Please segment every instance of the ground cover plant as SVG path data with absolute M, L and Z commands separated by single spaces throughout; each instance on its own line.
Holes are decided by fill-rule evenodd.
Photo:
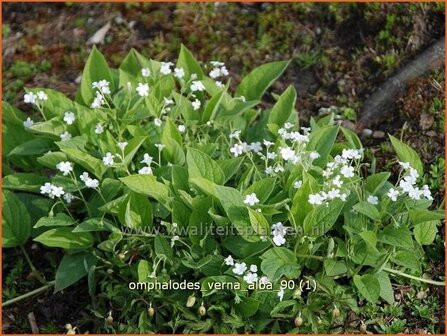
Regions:
M 56 91 L 43 88 L 28 88 L 23 100 L 40 114 L 39 118 L 29 117 L 8 103 L 3 102 L 3 247 L 19 246 L 44 289 L 53 286 L 57 293 L 82 280 L 88 289 L 91 316 L 83 327 L 96 332 L 149 333 L 186 332 L 323 333 L 338 332 L 349 314 L 357 314 L 353 325 L 363 332 L 368 331 L 368 309 L 384 304 L 394 308 L 393 283 L 411 282 L 443 286 L 443 279 L 432 279 L 426 273 L 425 251 L 436 239 L 444 211 L 433 208 L 431 192 L 423 177 L 423 165 L 417 153 L 397 138 L 390 136 L 398 174 L 377 170 L 364 156 L 365 151 L 356 133 L 337 124 L 333 114 L 311 120 L 309 127 L 301 127 L 295 105 L 297 94 L 293 86 L 274 96 L 275 102 L 271 108 L 261 106 L 263 95 L 288 66 L 288 61 L 266 63 L 247 74 L 233 93 L 225 64 L 219 61 L 199 62 L 183 45 L 176 63 L 153 61 L 132 50 L 117 69 L 111 69 L 100 52 L 94 47 L 86 63 L 78 93 L 73 101 Z M 33 266 L 23 246 L 29 239 L 50 248 L 62 248 L 64 255 L 51 282 Z M 68 331 L 87 331 L 75 326 L 67 326 Z

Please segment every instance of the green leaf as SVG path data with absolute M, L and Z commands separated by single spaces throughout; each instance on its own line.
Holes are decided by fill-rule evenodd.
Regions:
M 163 237 L 159 235 L 156 235 L 154 241 L 154 246 L 156 255 L 161 258 L 165 259 L 169 259 L 173 257 L 173 252 L 171 247 L 167 240 Z
M 388 274 L 385 272 L 380 272 L 375 275 L 375 276 L 378 281 L 379 281 L 380 287 L 380 297 L 386 301 L 387 303 L 392 304 L 394 303 L 394 293 Z
M 411 223 L 415 225 L 418 224 L 426 222 L 438 221 L 444 219 L 445 216 L 444 213 L 436 212 L 423 209 L 410 209 L 408 212 L 410 219 Z
M 121 223 L 126 226 L 130 228 L 134 228 L 152 226 L 152 206 L 147 197 L 147 196 L 133 192 L 128 195 L 127 202 L 122 203 L 120 207 L 119 214 L 119 218 Z
M 306 217 L 303 224 L 304 228 L 304 233 L 307 235 L 313 236 L 315 237 L 324 235 L 328 231 L 332 228 L 339 216 L 344 205 L 342 201 L 337 199 L 330 202 L 328 206 L 324 205 L 318 206 L 311 211 Z
M 330 153 L 334 144 L 339 130 L 339 126 L 325 126 L 327 127 L 322 127 L 312 132 L 310 136 L 310 140 L 307 146 L 307 151 L 315 151 L 319 153 L 320 157 L 312 162 L 313 164 L 321 167 L 326 164 L 328 156 Z
M 408 228 L 403 226 L 395 229 L 392 225 L 388 225 L 382 232 L 378 234 L 378 241 L 387 244 L 397 247 L 400 247 L 408 249 L 413 249 L 413 243 L 411 234 Z
M 34 239 L 36 241 L 45 245 L 49 247 L 55 247 L 67 249 L 84 249 L 92 246 L 94 241 L 93 242 L 93 237 L 90 233 L 86 232 L 73 233 L 72 228 L 62 227 L 49 230 L 43 233 Z
M 63 213 L 59 213 L 52 217 L 42 217 L 34 226 L 34 228 L 45 227 L 70 226 L 74 224 L 74 221 L 67 215 Z
M 96 257 L 89 253 L 77 253 L 75 254 L 67 254 L 63 257 L 61 262 L 58 267 L 55 277 L 55 282 L 54 293 L 58 292 L 66 288 L 75 283 L 85 276 L 87 275 L 89 269 L 96 264 Z
M 42 185 L 43 185 L 50 180 L 43 176 L 38 175 L 31 173 L 15 173 L 12 175 L 4 176 L 2 186 L 5 189 L 20 191 L 33 192 L 39 192 Z
M 306 217 L 313 209 L 313 205 L 308 202 L 309 195 L 314 192 L 318 191 L 318 185 L 316 180 L 308 173 L 304 173 L 302 178 L 303 183 L 301 187 L 297 190 L 293 198 L 291 210 L 291 216 L 293 216 L 293 220 L 297 225 L 302 226 Z
M 326 274 L 326 275 L 331 277 L 341 275 L 346 273 L 347 269 L 346 264 L 342 261 L 337 260 L 333 259 L 326 259 L 324 262 L 324 267 Z
M 421 223 L 415 225 L 413 230 L 414 236 L 417 242 L 421 245 L 428 245 L 432 244 L 435 239 L 437 232 L 437 221 L 429 221 Z
M 82 75 L 81 84 L 80 90 L 77 97 L 77 101 L 83 105 L 90 106 L 95 96 L 95 91 L 92 87 L 93 82 L 97 82 L 101 80 L 107 80 L 110 84 L 110 88 L 113 93 L 114 89 L 114 84 L 112 74 L 106 61 L 104 57 L 98 49 L 94 46 L 85 65 Z
M 401 162 L 408 162 L 412 168 L 416 169 L 419 175 L 423 176 L 423 165 L 421 160 L 418 154 L 412 148 L 391 135 L 389 135 L 392 145 L 398 157 Z
M 152 271 L 152 267 L 151 266 L 147 260 L 140 260 L 137 267 L 138 279 L 139 282 L 147 282 Z
M 162 183 L 158 182 L 154 176 L 150 175 L 143 175 L 140 174 L 136 175 L 131 175 L 120 179 L 128 188 L 137 193 L 143 194 L 149 196 L 153 198 L 159 202 L 168 209 L 170 209 L 170 191 L 169 187 Z
M 355 285 L 362 296 L 368 301 L 375 304 L 378 299 L 380 295 L 380 283 L 373 275 L 367 274 L 362 276 L 358 275 L 354 275 L 353 280 Z
M 223 184 L 225 180 L 225 174 L 217 163 L 208 155 L 196 149 L 192 148 L 188 148 L 186 158 L 188 169 L 188 173 L 190 178 L 198 177 L 202 177 L 207 179 L 217 184 Z
M 17 196 L 13 193 L 9 191 L 2 191 L 2 246 L 5 248 L 13 247 L 24 244 L 30 236 L 31 228 L 30 216 L 27 209 Z
M 161 142 L 165 147 L 162 152 L 164 156 L 169 162 L 180 165 L 183 165 L 185 161 L 185 155 L 183 149 L 183 144 L 181 135 L 175 125 L 171 119 L 167 119 L 165 124 L 163 130 L 161 138 Z
M 282 94 L 277 101 L 273 107 L 269 114 L 268 121 L 269 124 L 275 124 L 281 128 L 288 120 L 290 116 L 295 110 L 295 105 L 297 94 L 295 89 L 293 86 L 289 86 Z
M 241 302 L 236 305 L 235 304 L 235 309 L 242 317 L 247 318 L 248 318 L 254 315 L 258 310 L 261 304 L 261 301 L 255 299 L 250 297 L 244 297 Z
M 250 208 L 248 208 L 249 212 L 249 216 L 251 225 L 254 231 L 255 232 L 261 236 L 267 236 L 269 235 L 270 227 L 267 220 L 266 219 L 263 214 L 257 211 Z
M 356 133 L 346 128 L 342 127 L 341 126 L 341 130 L 344 136 L 348 142 L 351 148 L 356 149 L 362 149 L 363 147 L 361 142 L 359 138 Z
M 262 260 L 261 265 L 261 270 L 273 283 L 279 279 L 284 276 L 290 279 L 293 279 L 298 277 L 300 273 L 300 268 L 298 264 L 294 253 L 286 248 L 278 247 L 273 247 L 264 253 L 261 257 Z
M 107 168 L 106 167 L 101 160 L 94 157 L 81 150 L 74 148 L 63 148 L 62 152 L 66 153 L 71 161 L 73 161 L 83 167 L 90 172 L 94 174 L 97 178 L 101 179 Z
M 234 256 L 241 258 L 249 258 L 260 254 L 272 244 L 268 242 L 261 241 L 253 242 L 248 242 L 239 236 L 235 235 L 236 236 L 229 236 L 223 239 L 223 246 Z
M 45 153 L 54 149 L 54 141 L 44 138 L 36 138 L 20 144 L 12 150 L 9 154 L 9 156 L 30 156 L 39 155 Z
M 238 158 L 233 158 L 222 160 L 217 161 L 217 163 L 220 167 L 224 173 L 225 177 L 225 183 L 232 178 L 235 173 L 240 169 L 241 164 L 243 161 L 243 157 L 236 157 Z
M 107 219 L 97 218 L 89 218 L 84 221 L 78 225 L 77 225 L 73 231 L 74 232 L 92 232 L 105 231 L 109 231 L 108 227 L 110 227 L 111 223 L 108 223 Z
M 273 83 L 277 78 L 281 76 L 289 64 L 288 60 L 275 62 L 267 63 L 258 67 L 253 70 L 246 76 L 242 80 L 236 91 L 236 96 L 244 96 L 247 101 L 256 100 L 260 100 L 266 91 Z
M 211 97 L 211 98 L 206 105 L 202 115 L 202 123 L 205 123 L 211 120 L 214 120 L 219 109 L 222 98 L 224 91 L 220 91 Z
M 391 259 L 392 262 L 403 267 L 412 271 L 413 272 L 420 273 L 420 261 L 413 251 L 403 250 L 401 250 L 396 252 L 394 256 Z
M 244 195 L 249 195 L 247 194 L 255 193 L 261 203 L 265 203 L 268 199 L 271 194 L 272 193 L 275 186 L 276 179 L 274 178 L 264 178 L 264 179 L 254 182 L 250 187 L 245 190 Z
M 34 132 L 32 133 L 47 135 L 55 136 L 59 137 L 59 135 L 65 132 L 65 126 L 63 122 L 59 120 L 55 119 L 54 119 L 46 121 L 33 123 L 35 124 L 29 128 L 29 131 Z
M 366 183 L 365 187 L 368 192 L 374 195 L 375 194 L 380 190 L 383 185 L 387 182 L 391 174 L 388 172 L 382 172 L 370 176 L 366 179 Z
M 182 44 L 176 67 L 179 68 L 183 68 L 185 74 L 184 78 L 187 82 L 192 74 L 196 74 L 198 79 L 202 79 L 204 75 L 200 65 L 189 50 Z
M 360 236 L 365 242 L 367 244 L 368 250 L 370 250 L 374 253 L 378 252 L 377 251 L 376 247 L 377 243 L 377 237 L 375 233 L 376 232 L 366 230 L 359 233 Z
M 367 202 L 360 202 L 353 207 L 354 210 L 368 217 L 373 220 L 377 220 L 381 217 L 380 216 L 379 212 L 375 206 Z
M 120 65 L 119 70 L 119 86 L 123 88 L 127 88 L 127 83 L 130 82 L 135 88 L 137 84 L 137 77 L 141 77 L 141 69 L 146 68 L 150 68 L 150 63 L 148 59 L 147 59 L 139 53 L 135 49 L 131 49 L 131 50 L 123 60 Z

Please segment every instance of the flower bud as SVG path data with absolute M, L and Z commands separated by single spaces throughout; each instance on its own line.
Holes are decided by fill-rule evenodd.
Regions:
M 362 320 L 361 323 L 359 327 L 360 334 L 361 333 L 366 333 L 367 331 L 367 327 L 366 325 Z
M 192 307 L 194 305 L 196 301 L 196 297 L 194 295 L 190 295 L 187 300 L 186 305 L 186 307 Z
M 201 305 L 202 306 L 200 306 L 198 311 L 200 316 L 204 316 L 206 313 L 206 308 L 204 306 L 203 301 Z
M 149 317 L 153 317 L 155 313 L 155 311 L 153 307 L 151 305 L 148 309 L 147 307 L 147 313 Z
M 105 319 L 105 321 L 106 325 L 110 326 L 112 325 L 114 320 L 113 319 L 112 315 L 112 311 L 109 311 L 108 315 Z
M 295 317 L 294 323 L 296 327 L 300 327 L 303 323 L 303 320 L 301 316 L 301 314 L 300 312 L 296 318 Z
M 340 315 L 340 311 L 335 305 L 334 308 L 332 311 L 332 317 L 335 319 L 339 317 Z
M 294 292 L 293 294 L 293 298 L 297 299 L 301 297 L 302 293 L 301 289 L 298 287 Z

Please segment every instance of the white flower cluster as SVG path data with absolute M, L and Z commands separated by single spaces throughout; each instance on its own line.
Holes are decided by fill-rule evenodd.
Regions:
M 230 254 L 224 261 L 227 266 L 233 266 L 232 272 L 237 275 L 243 275 L 243 279 L 249 284 L 254 284 L 252 283 L 258 282 L 265 285 L 270 283 L 270 280 L 265 276 L 259 277 L 257 273 L 258 271 L 257 265 L 252 264 L 249 268 L 245 262 L 237 263 Z
M 256 153 L 260 153 L 262 150 L 262 144 L 259 142 L 253 142 L 249 144 L 245 142 L 242 142 L 239 137 L 241 133 L 241 130 L 237 130 L 232 133 L 229 136 L 230 139 L 237 139 L 237 143 L 234 144 L 230 149 L 230 153 L 232 153 L 234 157 L 237 157 L 245 153 L 251 152 Z
M 210 62 L 213 67 L 213 68 L 209 73 L 209 77 L 212 77 L 210 78 L 215 79 L 221 77 L 225 77 L 229 75 L 229 73 L 224 63 L 222 62 L 216 61 L 212 61 Z
M 423 197 L 429 200 L 433 200 L 431 193 L 427 185 L 423 185 L 420 189 L 416 184 L 419 175 L 416 169 L 412 168 L 408 162 L 399 162 L 402 168 L 403 172 L 403 177 L 399 181 L 397 187 L 389 189 L 387 196 L 393 201 L 397 201 L 398 196 L 404 196 L 405 194 L 409 197 L 414 200 L 419 200 Z
M 24 102 L 28 104 L 31 104 L 38 105 L 39 101 L 44 101 L 48 100 L 48 97 L 46 93 L 42 91 L 40 91 L 36 93 L 36 94 L 32 92 L 26 93 L 24 96 Z
M 88 172 L 84 172 L 80 177 L 81 181 L 83 181 L 86 187 L 91 188 L 98 188 L 99 184 L 99 181 L 96 179 L 94 179 L 90 178 Z
M 109 95 L 111 92 L 110 87 L 110 83 L 106 80 L 104 79 L 97 82 L 93 82 L 92 84 L 92 88 L 97 90 L 96 95 L 91 105 L 91 108 L 96 109 L 100 108 L 101 107 L 105 104 L 105 95 Z
M 45 194 L 52 199 L 61 197 L 62 196 L 65 194 L 63 187 L 59 187 L 51 183 L 45 183 L 44 185 L 40 187 L 40 193 L 45 195 Z
M 355 176 L 353 163 L 354 165 L 356 160 L 362 159 L 362 150 L 352 149 L 343 149 L 342 154 L 337 156 L 331 161 L 327 163 L 326 168 L 323 172 L 323 176 L 326 180 L 323 187 L 323 191 L 309 195 L 308 203 L 315 205 L 320 205 L 325 203 L 330 200 L 339 199 L 345 201 L 348 195 L 347 190 L 343 188 L 344 183 Z

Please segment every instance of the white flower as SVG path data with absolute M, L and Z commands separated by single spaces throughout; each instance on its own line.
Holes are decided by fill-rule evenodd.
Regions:
M 66 131 L 64 133 L 60 134 L 60 137 L 61 141 L 66 141 L 71 139 L 72 137 L 70 133 Z
M 220 88 L 223 88 L 225 85 L 220 81 L 215 81 L 216 86 Z
M 287 121 L 284 125 L 284 128 L 287 129 L 291 129 L 293 126 L 293 124 L 288 122 Z
M 104 94 L 110 94 L 111 92 L 109 87 L 110 83 L 106 80 L 101 80 L 98 82 L 94 82 L 92 83 L 92 87 L 97 89 Z
M 86 172 L 85 172 L 81 175 L 80 176 L 81 181 L 85 182 L 86 180 L 90 179 L 89 174 Z
M 247 269 L 246 263 L 244 262 L 240 263 L 236 263 L 234 264 L 234 268 L 232 269 L 233 273 L 237 274 L 238 275 L 242 275 Z
M 284 172 L 285 169 L 284 168 L 282 165 L 276 165 L 274 169 L 274 172 L 277 173 Z
M 103 157 L 102 161 L 103 160 L 104 165 L 108 166 L 112 166 L 114 163 L 114 157 L 112 153 L 110 152 L 109 152 Z
M 175 68 L 174 71 L 174 76 L 179 79 L 183 78 L 185 75 L 184 69 L 182 68 Z
M 174 222 L 175 223 L 172 223 L 171 227 L 172 225 L 172 229 L 176 229 L 178 226 L 178 224 Z
M 296 181 L 293 186 L 295 189 L 298 189 L 302 186 L 303 182 L 302 180 L 298 180 L 300 181 Z
M 253 206 L 259 203 L 260 202 L 255 193 L 251 193 L 251 194 L 245 196 L 244 202 L 246 205 Z
M 428 187 L 428 185 L 423 185 L 422 190 L 422 192 L 423 196 L 429 200 L 433 200 L 433 198 L 430 191 Z
M 161 72 L 164 75 L 170 75 L 168 74 L 172 73 L 171 66 L 174 64 L 171 62 L 161 62 L 160 74 Z
M 354 175 L 354 167 L 345 165 L 341 168 L 340 172 L 344 177 L 349 178 L 353 177 Z
M 141 163 L 144 163 L 149 166 L 151 165 L 153 158 L 147 153 L 146 152 L 143 156 L 143 161 L 142 159 Z
M 413 189 L 408 192 L 408 196 L 412 199 L 417 200 L 419 200 L 423 194 L 423 193 L 418 187 L 414 187 Z
M 220 69 L 220 72 L 221 76 L 228 76 L 229 74 L 229 73 L 226 67 L 224 66 L 223 65 Z
M 319 194 L 310 194 L 309 197 L 308 202 L 313 205 L 321 205 L 324 200 L 324 198 Z
M 332 184 L 335 186 L 339 187 L 339 188 L 343 185 L 343 181 L 340 180 L 340 175 L 338 175 L 332 180 Z
M 153 173 L 152 168 L 148 166 L 146 167 L 144 167 L 138 170 L 139 175 L 140 174 L 147 175 L 152 175 Z
M 310 153 L 309 156 L 311 160 L 314 160 L 319 158 L 320 156 L 320 154 L 318 152 L 314 151 Z
M 241 133 L 241 131 L 239 130 L 237 130 L 232 133 L 230 133 L 229 137 L 230 139 L 235 138 L 239 138 L 239 137 Z
M 149 94 L 149 85 L 146 83 L 138 83 L 138 85 L 136 89 L 137 93 L 142 97 L 147 97 Z
M 378 198 L 377 196 L 369 195 L 367 198 L 367 202 L 373 205 L 377 205 L 378 203 Z
M 155 118 L 154 120 L 154 124 L 158 127 L 160 127 L 162 124 L 162 120 L 158 118 Z
M 39 100 L 43 100 L 44 101 L 48 100 L 48 98 L 47 94 L 42 91 L 38 91 L 40 92 L 37 92 L 37 96 Z
M 360 151 L 359 151 L 355 149 L 343 149 L 342 153 L 342 157 L 346 159 L 360 159 L 361 157 Z
M 273 168 L 272 166 L 268 166 L 267 168 L 266 166 L 265 173 L 265 174 L 269 175 L 273 175 L 274 173 Z
M 181 238 L 177 235 L 176 235 L 172 237 L 171 240 L 171 246 L 172 248 L 175 244 L 175 241 L 179 240 Z
M 338 189 L 332 188 L 327 194 L 327 198 L 330 199 L 334 199 L 340 197 L 340 190 Z
M 282 288 L 278 291 L 277 296 L 278 296 L 280 301 L 282 301 L 285 293 L 284 294 L 284 289 Z
M 102 125 L 100 124 L 102 123 L 97 123 L 95 127 L 95 133 L 98 134 L 102 134 L 104 131 L 104 129 Z
M 67 204 L 70 204 L 75 197 L 76 196 L 74 196 L 70 193 L 65 193 L 63 196 L 63 197 Z
M 272 142 L 264 139 L 263 142 L 263 144 L 267 147 L 273 146 L 275 144 Z
M 259 283 L 265 285 L 267 285 L 271 283 L 267 276 L 263 276 L 259 279 Z
M 250 272 L 256 273 L 258 270 L 257 266 L 253 264 L 250 266 Z
M 29 116 L 23 123 L 24 128 L 28 129 L 28 128 L 32 127 L 34 123 L 32 119 Z
M 399 163 L 402 167 L 404 169 L 409 169 L 411 167 L 409 163 L 407 162 L 399 162 Z
M 277 155 L 276 153 L 272 152 L 268 152 L 266 157 L 268 158 L 266 159 L 272 159 L 272 160 L 276 159 Z
M 230 152 L 236 157 L 237 157 L 243 153 L 243 146 L 240 144 L 234 144 L 232 148 L 230 148 Z
M 184 125 L 178 125 L 178 130 L 180 133 L 184 133 L 186 130 L 186 126 Z
M 128 144 L 128 142 L 118 142 L 117 145 L 121 150 L 124 150 L 125 148 Z
M 100 93 L 97 93 L 97 94 L 93 101 L 91 105 L 91 108 L 96 109 L 101 107 L 105 102 L 103 98 Z
M 58 198 L 65 194 L 65 190 L 64 192 L 63 187 L 58 187 L 54 185 L 52 185 L 51 192 L 50 196 L 51 198 L 56 197 Z
M 190 90 L 194 92 L 197 91 L 201 91 L 205 90 L 205 88 L 201 81 L 193 81 L 190 88 L 192 89 Z
M 96 179 L 92 179 L 90 178 L 85 181 L 85 185 L 90 188 L 97 188 L 99 185 L 99 181 Z
M 232 256 L 230 254 L 224 261 L 226 265 L 231 266 L 235 265 L 234 264 L 234 260 Z
M 256 153 L 260 152 L 262 150 L 262 146 L 260 142 L 252 142 L 249 146 L 250 150 Z
M 225 65 L 225 63 L 218 61 L 210 61 L 210 64 L 214 67 L 221 67 Z
M 215 68 L 209 72 L 209 77 L 211 77 L 212 79 L 219 78 L 217 77 L 221 76 L 221 72 L 219 68 Z
M 200 100 L 196 99 L 192 102 L 192 105 L 194 110 L 198 110 L 201 106 L 201 104 Z
M 64 113 L 64 117 L 63 119 L 68 125 L 72 125 L 76 118 L 75 119 L 75 114 L 72 112 L 68 111 Z
M 65 162 L 61 162 L 56 165 L 56 168 L 62 172 L 65 177 L 67 175 L 73 170 L 72 163 L 67 161 Z
M 293 150 L 289 147 L 284 147 L 280 149 L 280 153 L 283 159 L 287 161 L 291 161 L 292 163 L 296 163 L 298 160 L 298 158 L 294 150 Z
M 50 194 L 52 189 L 52 184 L 50 183 L 45 183 L 44 185 L 40 187 L 40 193 L 43 194 Z
M 143 77 L 149 77 L 151 73 L 149 69 L 147 68 L 143 68 L 142 70 L 141 68 L 141 73 Z
M 155 144 L 155 148 L 156 146 L 160 152 L 161 151 L 164 149 L 165 145 L 161 144 Z
M 166 106 L 173 105 L 174 103 L 174 101 L 173 100 L 166 97 L 162 98 L 164 99 L 164 103 Z
M 198 77 L 199 76 L 195 73 L 192 73 L 190 77 L 191 80 L 196 80 Z
M 276 246 L 282 246 L 286 241 L 284 237 L 280 235 L 277 235 L 273 237 L 273 242 L 274 242 Z
M 29 92 L 24 95 L 24 102 L 27 104 L 36 104 L 37 98 L 37 94 L 36 96 L 33 92 Z
M 245 282 L 246 281 L 249 284 L 251 284 L 257 281 L 258 279 L 258 275 L 255 273 L 248 272 L 243 278 Z
M 399 196 L 399 191 L 393 188 L 392 188 L 388 191 L 387 195 L 392 201 L 396 201 L 398 196 Z

